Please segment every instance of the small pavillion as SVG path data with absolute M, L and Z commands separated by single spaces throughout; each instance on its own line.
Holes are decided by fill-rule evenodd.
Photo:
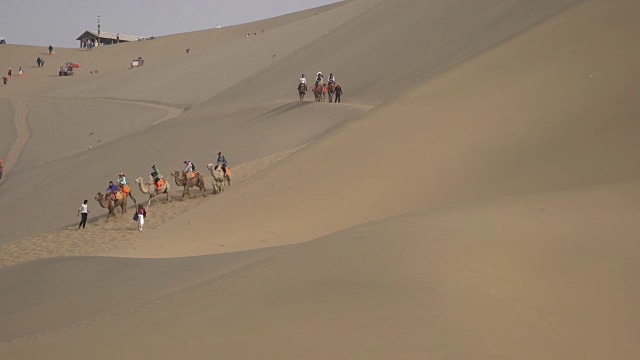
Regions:
M 81 42 L 84 39 L 89 39 L 92 41 L 99 40 L 100 45 L 107 45 L 126 42 L 139 41 L 145 39 L 145 37 L 130 35 L 109 32 L 105 32 L 101 31 L 99 35 L 97 31 L 91 30 L 87 30 L 76 39 Z

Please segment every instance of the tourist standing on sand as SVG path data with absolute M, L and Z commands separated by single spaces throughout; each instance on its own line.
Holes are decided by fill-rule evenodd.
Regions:
M 49 52 L 49 55 L 52 55 L 53 53 L 53 46 L 51 45 L 50 44 L 48 48 Z
M 19 72 L 19 77 L 23 76 L 23 70 L 21 66 L 20 65 Z
M 41 59 L 42 58 L 38 57 L 36 63 L 37 63 L 37 67 L 41 67 Z
M 80 229 L 80 227 L 85 228 L 89 211 L 88 208 L 88 200 L 85 199 L 83 203 L 78 210 L 78 216 L 81 216 L 81 220 L 78 229 Z
M 146 209 L 143 204 L 139 204 L 137 209 L 136 213 L 138 216 L 138 230 L 141 231 L 142 231 L 144 224 L 145 218 L 147 214 L 146 211 Z
M 8 73 L 8 78 L 11 78 L 12 76 L 12 70 L 13 69 L 9 68 Z
M 335 103 L 340 103 L 341 99 L 341 95 L 343 94 L 343 91 L 340 84 L 336 84 L 335 89 Z

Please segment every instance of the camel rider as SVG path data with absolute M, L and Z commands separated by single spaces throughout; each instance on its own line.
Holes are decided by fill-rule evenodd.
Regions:
M 219 152 L 218 155 L 217 161 L 217 165 L 221 166 L 222 169 L 225 174 L 227 174 L 227 161 L 222 152 Z
M 322 72 L 318 72 L 317 75 L 316 80 L 315 82 L 316 86 L 321 82 L 323 81 L 323 76 Z
M 183 174 L 189 179 L 193 177 L 193 166 L 189 160 L 185 160 L 184 163 L 186 165 L 184 171 L 183 169 Z
M 329 84 L 330 83 L 335 83 L 335 78 L 333 74 L 331 72 L 328 79 Z
M 120 172 L 119 176 L 118 174 L 118 179 L 116 181 L 118 185 L 123 187 L 127 184 L 125 174 L 122 172 Z
M 159 170 L 157 169 L 155 165 L 152 165 L 153 172 L 152 170 L 151 175 L 152 176 L 156 185 L 156 188 L 158 185 L 159 180 L 160 182 L 160 177 Z
M 117 187 L 123 191 L 123 195 L 126 196 L 129 191 L 129 188 L 127 184 L 125 174 L 122 172 L 120 172 L 117 181 Z
M 114 200 L 116 199 L 115 195 L 118 191 L 117 185 L 112 182 L 114 181 L 110 181 L 109 184 L 109 185 L 106 191 L 105 199 L 109 197 L 110 197 Z
M 299 88 L 302 85 L 304 85 L 305 90 L 306 89 L 307 81 L 304 74 L 302 74 L 300 79 L 299 80 Z

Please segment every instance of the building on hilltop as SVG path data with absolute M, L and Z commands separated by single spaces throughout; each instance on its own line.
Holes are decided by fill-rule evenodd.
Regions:
M 105 32 L 101 31 L 98 38 L 98 32 L 93 30 L 87 30 L 76 39 L 82 42 L 83 39 L 90 39 L 95 42 L 95 39 L 99 39 L 100 45 L 106 45 L 127 42 L 137 41 L 149 39 L 145 37 L 121 34 L 109 32 Z

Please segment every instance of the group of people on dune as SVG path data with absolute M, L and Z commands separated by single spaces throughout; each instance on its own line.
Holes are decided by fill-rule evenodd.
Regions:
M 340 84 L 336 82 L 335 76 L 331 72 L 329 75 L 328 80 L 326 84 L 324 82 L 324 76 L 322 72 L 317 72 L 314 86 L 313 90 L 315 93 L 319 86 L 322 86 L 325 93 L 328 91 L 328 87 L 332 85 L 335 90 L 335 102 L 338 103 L 341 101 L 341 95 L 343 94 L 343 90 Z M 302 85 L 306 92 L 307 83 L 307 79 L 305 78 L 305 74 L 302 74 L 299 80 L 299 89 Z
M 115 201 L 120 198 L 127 197 L 131 189 L 128 183 L 124 172 L 120 172 L 116 181 L 110 181 L 104 196 L 105 200 Z M 147 208 L 142 204 L 138 204 L 135 213 L 134 219 L 138 224 L 138 230 L 142 231 L 144 220 L 147 214 Z M 78 229 L 81 227 L 84 228 L 86 224 L 87 218 L 89 212 L 88 207 L 87 200 L 85 200 L 78 210 L 78 217 L 82 216 Z M 194 162 L 188 160 L 184 160 L 185 167 L 182 173 L 188 178 L 195 176 L 196 171 Z M 222 152 L 218 152 L 217 165 L 221 167 L 223 173 L 229 175 L 230 169 L 226 159 Z M 160 182 L 164 179 L 156 165 L 152 165 L 152 169 L 151 176 L 157 188 L 160 187 Z M 3 166 L 1 157 L 0 160 L 0 178 L 1 178 Z

